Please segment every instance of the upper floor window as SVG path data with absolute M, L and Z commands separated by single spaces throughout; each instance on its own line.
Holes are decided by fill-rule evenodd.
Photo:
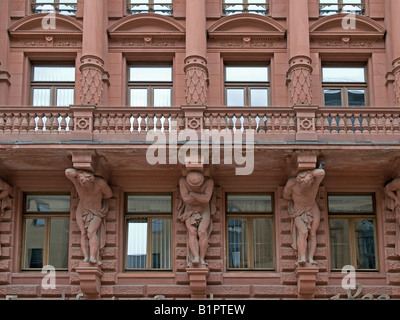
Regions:
M 32 13 L 57 13 L 67 15 L 76 15 L 77 7 L 77 0 L 32 0 L 31 5 L 32 9 Z
M 362 107 L 367 105 L 367 89 L 366 70 L 365 66 L 322 66 L 322 80 L 324 103 L 325 106 L 335 106 Z
M 133 194 L 127 196 L 126 207 L 126 247 L 125 270 L 171 270 L 171 264 L 172 204 L 171 195 L 165 195 Z
M 330 194 L 328 197 L 328 208 L 330 235 L 331 270 L 341 270 L 344 266 L 349 265 L 354 266 L 356 270 L 377 270 L 376 218 L 376 211 L 375 198 L 373 194 Z
M 272 195 L 268 194 L 227 194 L 226 216 L 227 222 L 227 265 L 228 269 L 233 270 L 274 270 L 274 261 L 275 257 L 274 250 L 274 232 Z
M 269 105 L 269 70 L 268 66 L 264 65 L 244 66 L 246 65 L 227 65 L 225 68 L 225 104 L 229 107 L 264 107 Z
M 172 66 L 164 65 L 135 65 L 130 67 L 130 72 L 128 85 L 129 89 L 129 100 L 130 106 L 139 107 L 170 107 L 172 104 Z
M 251 13 L 265 15 L 269 15 L 269 0 L 223 0 L 223 13 L 226 15 L 236 14 L 243 13 Z
M 320 0 L 319 4 L 320 10 L 320 15 L 322 16 L 343 13 L 351 13 L 361 15 L 365 14 L 365 0 Z
M 32 194 L 28 194 L 24 196 L 23 231 L 22 268 L 24 270 L 32 270 L 36 269 L 40 270 L 46 265 L 51 265 L 58 269 L 68 269 L 69 231 L 70 201 L 70 195 L 53 195 L 49 194 L 45 195 Z
M 127 10 L 128 14 L 151 13 L 166 15 L 173 15 L 173 5 L 172 0 L 127 0 Z
M 33 68 L 31 84 L 31 101 L 33 106 L 68 106 L 74 104 L 75 69 L 75 66 L 61 65 L 57 66 L 39 65 L 34 65 Z

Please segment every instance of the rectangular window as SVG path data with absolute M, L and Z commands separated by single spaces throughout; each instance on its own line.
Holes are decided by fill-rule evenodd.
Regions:
M 172 0 L 127 0 L 127 10 L 128 14 L 151 13 L 166 15 L 173 15 L 173 5 Z
M 363 107 L 367 105 L 367 93 L 368 89 L 366 77 L 366 70 L 365 66 L 355 67 L 357 66 L 322 66 L 322 85 L 323 89 L 324 105 L 338 107 L 342 106 L 353 107 Z
M 69 236 L 70 195 L 39 195 L 27 194 L 25 199 L 23 222 L 23 235 L 22 270 L 40 270 L 46 265 L 53 265 L 56 269 L 65 270 L 68 268 Z
M 227 211 L 226 215 L 227 219 L 227 237 L 228 249 L 227 258 L 228 270 L 274 270 L 275 267 L 273 214 L 272 195 L 268 194 L 227 194 Z
M 359 271 L 377 271 L 377 265 L 376 223 L 375 198 L 372 194 L 361 195 L 345 194 L 336 195 L 331 193 L 328 197 L 328 203 L 330 238 L 331 264 L 332 270 L 340 270 L 346 265 L 352 265 Z
M 226 15 L 238 14 L 243 13 L 251 13 L 263 15 L 269 15 L 269 0 L 223 0 L 223 13 Z
M 269 89 L 270 85 L 269 78 L 269 69 L 267 65 L 255 66 L 247 66 L 225 65 L 225 94 L 226 106 L 231 107 L 265 107 L 269 105 Z
M 365 14 L 365 0 L 320 0 L 319 4 L 320 10 L 320 15 L 323 16 L 342 13 L 349 13 L 361 15 Z
M 68 106 L 74 104 L 75 68 L 74 66 L 54 66 L 34 65 L 33 68 L 31 85 L 32 105 L 35 106 Z
M 171 250 L 172 218 L 172 202 L 171 195 L 159 195 L 138 194 L 127 196 L 126 205 L 126 261 L 125 270 L 171 270 Z
M 172 104 L 172 66 L 144 66 L 138 65 L 130 67 L 128 87 L 129 87 L 129 105 L 135 107 L 170 107 Z
M 32 0 L 31 5 L 32 9 L 32 13 L 57 13 L 67 15 L 76 15 L 77 7 L 77 0 Z

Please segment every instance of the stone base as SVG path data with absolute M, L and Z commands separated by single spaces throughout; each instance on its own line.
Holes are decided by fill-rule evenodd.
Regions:
M 80 262 L 78 267 L 75 269 L 79 276 L 80 286 L 85 298 L 93 300 L 94 299 L 99 299 L 100 297 L 101 283 L 101 279 L 104 273 L 97 264 L 93 264 L 84 262 Z
M 298 298 L 305 300 L 313 299 L 314 297 L 316 285 L 316 276 L 319 270 L 319 268 L 314 265 L 307 265 L 303 267 L 297 267 L 295 271 L 295 275 L 297 279 L 298 293 Z
M 200 266 L 196 268 L 187 268 L 187 272 L 189 276 L 190 281 L 191 297 L 194 300 L 205 300 L 207 297 L 206 287 L 207 285 L 207 278 L 210 272 L 207 266 L 203 265 Z

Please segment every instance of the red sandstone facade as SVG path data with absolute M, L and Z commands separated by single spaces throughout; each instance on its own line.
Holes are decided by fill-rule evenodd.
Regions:
M 356 282 L 362 285 L 362 295 L 400 297 L 400 257 L 395 245 L 400 237 L 395 207 L 385 191 L 386 184 L 400 175 L 400 19 L 400 0 L 364 0 L 355 17 L 355 28 L 351 28 L 348 11 L 325 14 L 318 0 L 267 0 L 259 12 L 240 12 L 230 13 L 223 0 L 173 0 L 165 12 L 132 12 L 126 0 L 79 0 L 70 12 L 59 9 L 63 1 L 56 1 L 59 12 L 50 17 L 32 0 L 1 0 L 0 6 L 0 176 L 12 189 L 0 226 L 0 298 L 71 299 L 82 293 L 84 298 L 151 299 L 157 296 L 173 299 L 207 298 L 222 299 L 328 299 L 339 293 L 344 298 L 342 264 L 353 265 L 372 254 L 370 266 L 356 265 Z M 176 130 L 212 130 L 254 129 L 254 171 L 249 175 L 235 175 L 236 163 L 204 164 L 199 166 L 215 183 L 215 213 L 204 268 L 187 268 L 187 228 L 178 218 L 179 181 L 189 167 L 184 164 L 149 164 L 145 155 L 152 142 L 146 141 L 146 133 L 153 128 L 166 132 L 170 124 L 160 119 L 176 120 Z M 65 175 L 66 168 L 89 170 L 105 178 L 113 193 L 105 221 L 106 233 L 101 266 L 81 263 L 80 232 L 75 217 L 78 198 L 75 188 Z M 303 170 L 316 168 L 323 161 L 326 174 L 319 188 L 317 202 L 322 215 L 316 236 L 315 266 L 296 267 L 297 253 L 291 246 L 291 220 L 283 190 L 289 178 Z M 128 267 L 128 224 L 138 218 L 127 201 L 137 195 L 169 196 L 171 210 L 161 216 L 170 220 L 169 247 L 162 252 L 170 261 L 158 269 L 145 255 L 152 267 Z M 271 222 L 271 229 L 250 232 L 270 237 L 270 263 L 260 267 L 250 261 L 256 254 L 255 239 L 248 240 L 246 249 L 234 251 L 229 233 L 234 231 L 229 219 L 235 220 L 234 212 L 229 209 L 229 195 L 269 195 L 271 210 L 261 216 Z M 67 261 L 56 271 L 56 288 L 43 288 L 42 266 L 52 263 L 51 244 L 62 236 L 52 235 L 50 219 L 38 209 L 31 212 L 27 205 L 29 199 L 47 199 L 55 194 L 69 197 L 68 212 L 56 209 L 53 218 L 66 219 L 68 226 L 63 246 L 67 248 Z M 269 75 L 264 87 L 269 96 L 265 106 L 229 106 L 229 82 L 225 67 L 230 66 L 266 66 Z M 35 82 L 35 66 L 61 66 L 74 67 L 73 102 L 66 106 L 57 105 L 58 97 L 47 105 L 37 105 L 35 90 L 65 88 L 63 83 Z M 323 82 L 323 69 L 329 67 L 363 67 L 365 78 L 362 84 L 329 84 Z M 173 78 L 162 83 L 138 84 L 130 77 L 131 66 L 161 66 L 171 67 Z M 169 106 L 135 105 L 135 90 L 165 89 L 170 95 Z M 29 223 L 42 221 L 46 229 L 37 266 L 33 262 Z M 364 212 L 351 201 L 340 214 L 328 206 L 337 194 L 352 200 L 367 194 L 372 210 Z M 364 240 L 353 227 L 358 219 L 372 223 L 372 245 L 367 253 L 359 252 Z M 335 241 L 334 219 L 348 222 L 349 242 Z M 343 105 L 329 106 L 329 96 L 336 88 L 341 94 Z M 234 89 L 246 88 L 248 97 L 259 83 L 242 83 L 233 83 Z M 356 106 L 349 103 L 351 89 L 361 93 L 363 102 Z M 351 252 L 341 265 L 335 252 L 345 246 Z M 236 265 L 235 254 L 248 252 L 248 263 Z M 237 220 L 256 219 L 258 212 L 239 215 Z M 159 219 L 157 215 L 140 212 L 147 219 Z

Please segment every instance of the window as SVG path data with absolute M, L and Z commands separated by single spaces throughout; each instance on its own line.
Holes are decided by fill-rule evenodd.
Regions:
M 70 195 L 41 195 L 29 194 L 24 197 L 25 201 L 23 219 L 23 235 L 22 266 L 22 270 L 40 270 L 47 265 L 51 265 L 58 269 L 68 269 L 69 235 Z
M 349 13 L 361 15 L 365 14 L 365 0 L 320 0 L 320 15 L 322 16 L 343 13 Z
M 172 104 L 172 66 L 130 66 L 129 89 L 129 100 L 130 106 L 137 107 L 170 107 Z
M 373 194 L 329 194 L 328 199 L 330 237 L 331 265 L 332 270 L 340 270 L 346 265 L 351 265 L 360 271 L 366 270 L 371 271 L 377 270 L 376 219 L 375 198 Z
M 126 213 L 126 259 L 125 270 L 171 270 L 171 239 L 172 217 L 172 204 L 171 195 L 158 195 L 136 194 L 127 196 Z
M 66 15 L 76 15 L 77 5 L 77 0 L 32 0 L 31 5 L 32 9 L 32 13 L 58 13 Z
M 228 270 L 274 270 L 274 236 L 272 195 L 268 194 L 227 194 L 226 214 L 227 220 L 227 241 L 228 245 L 227 262 L 227 266 Z
M 265 15 L 269 15 L 269 0 L 223 0 L 223 13 L 226 15 L 236 14 L 243 13 L 251 13 Z
M 335 106 L 362 107 L 367 105 L 367 92 L 366 69 L 364 66 L 357 67 L 355 66 L 326 66 L 322 68 L 322 80 L 324 103 L 325 106 Z
M 71 66 L 53 66 L 33 65 L 33 74 L 31 84 L 32 106 L 68 106 L 74 104 L 75 67 Z
M 264 107 L 269 105 L 269 70 L 268 66 L 242 66 L 230 65 L 225 67 L 225 104 L 229 107 Z
M 173 15 L 173 7 L 172 0 L 127 0 L 127 10 L 128 14 L 151 13 L 166 15 Z

